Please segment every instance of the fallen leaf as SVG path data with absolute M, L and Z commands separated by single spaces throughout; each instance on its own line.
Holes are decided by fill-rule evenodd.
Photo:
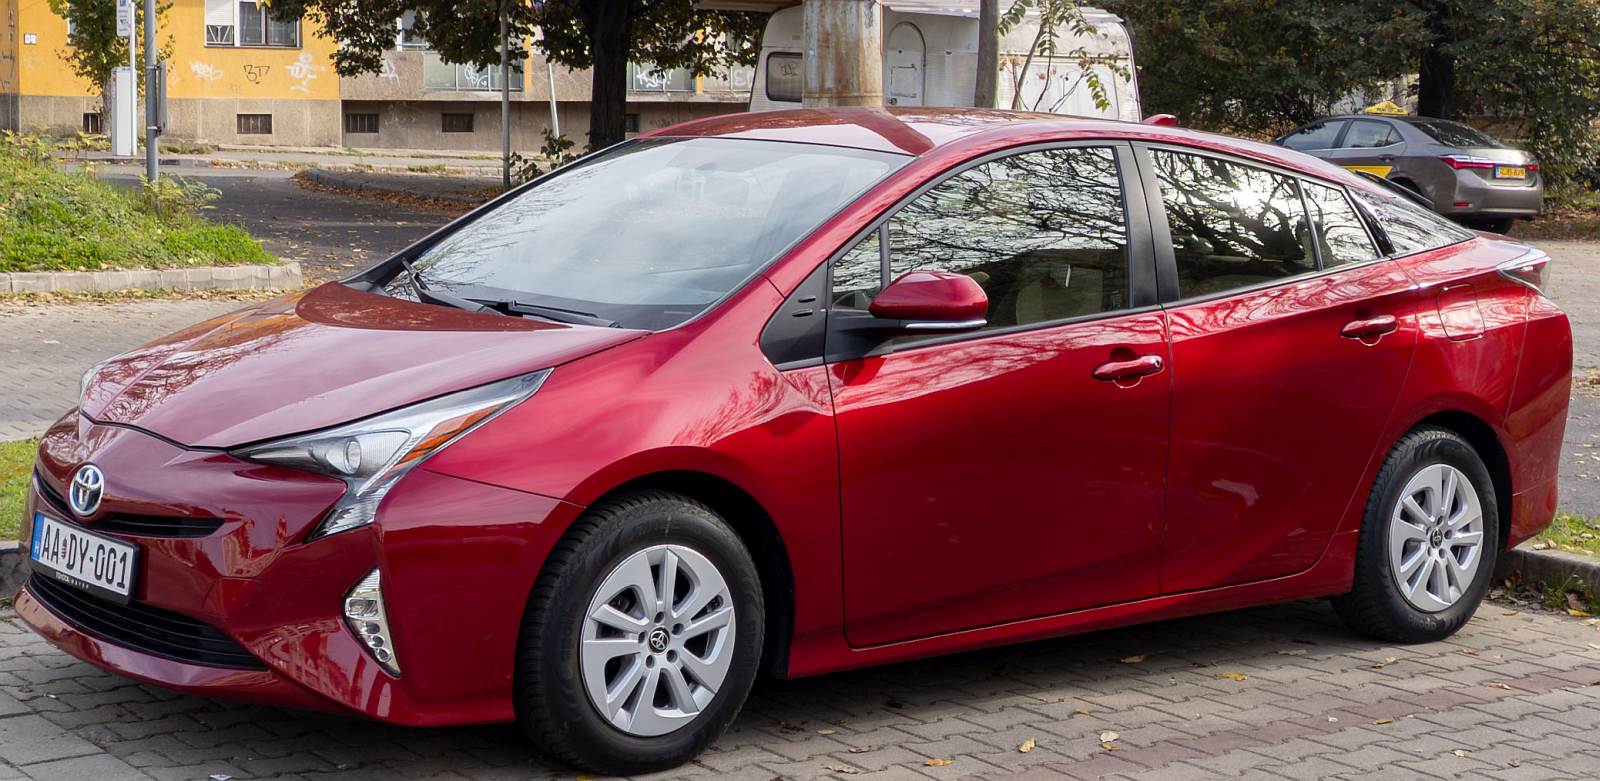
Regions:
M 1581 595 L 1575 592 L 1567 592 L 1566 599 L 1568 608 L 1574 610 L 1588 610 L 1588 605 Z
M 1074 715 L 1090 715 L 1090 710 L 1083 708 L 1079 708 L 1074 710 Z
M 1225 679 L 1235 681 L 1243 681 L 1248 680 L 1248 676 L 1244 674 L 1236 672 L 1226 672 L 1215 675 L 1215 677 L 1219 679 Z
M 1109 743 L 1118 740 L 1120 737 L 1119 733 L 1112 731 L 1105 731 L 1100 734 L 1099 738 L 1102 743 Z
M 1036 739 L 1030 737 L 1017 746 L 1018 753 L 1028 753 L 1035 749 L 1037 745 Z
M 1513 687 L 1505 683 L 1491 683 L 1486 685 L 1490 687 L 1511 691 L 1514 690 Z
M 1100 746 L 1103 750 L 1110 751 L 1117 751 L 1121 750 L 1120 747 L 1110 743 L 1101 743 Z
M 1460 649 L 1460 653 L 1471 656 L 1479 656 L 1479 651 L 1472 649 Z
M 1373 668 L 1380 669 L 1390 664 L 1397 662 L 1397 657 L 1386 657 L 1386 658 L 1372 665 Z
M 848 749 L 848 753 L 857 754 L 871 752 L 875 748 L 870 745 L 862 746 L 852 747 Z
M 1457 749 L 1453 751 L 1452 750 L 1452 754 L 1458 757 L 1463 757 L 1463 758 L 1468 756 L 1467 750 Z
M 817 735 L 831 735 L 836 734 L 836 730 L 829 728 L 826 728 L 817 730 Z
M 575 778 L 579 781 L 596 781 L 594 776 L 584 774 L 580 774 Z M 220 778 L 217 776 L 212 776 L 213 781 L 227 781 L 228 776 L 223 776 Z
M 1600 686 L 1600 679 L 1596 679 L 1589 684 L 1591 686 Z
M 1376 725 L 1384 725 L 1388 724 L 1393 723 L 1393 719 L 1384 718 L 1380 719 L 1372 720 L 1371 724 Z
M 1277 652 L 1279 655 L 1292 656 L 1305 656 L 1308 652 L 1304 649 L 1293 649 L 1289 650 L 1281 650 Z
M 946 758 L 930 758 L 925 760 L 924 765 L 930 767 L 941 767 L 953 764 L 954 760 Z
M 1520 612 L 1516 610 L 1506 610 L 1502 611 L 1502 616 L 1514 616 Z
M 1131 655 L 1133 656 L 1122 657 L 1119 661 L 1124 664 L 1137 664 L 1143 662 L 1147 655 Z
M 829 765 L 825 767 L 832 771 L 848 775 L 853 775 L 861 773 L 860 769 L 845 765 Z
M 1586 618 L 1591 616 L 1591 613 L 1584 610 L 1572 609 L 1568 609 L 1566 612 L 1571 616 L 1575 617 Z

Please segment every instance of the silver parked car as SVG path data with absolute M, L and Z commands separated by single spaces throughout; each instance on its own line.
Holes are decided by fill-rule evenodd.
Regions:
M 1323 118 L 1276 138 L 1275 142 L 1351 169 L 1382 177 L 1428 199 L 1437 212 L 1467 224 L 1503 233 L 1510 229 L 1513 220 L 1537 217 L 1543 208 L 1544 185 L 1534 156 L 1459 122 L 1425 117 L 1363 114 Z

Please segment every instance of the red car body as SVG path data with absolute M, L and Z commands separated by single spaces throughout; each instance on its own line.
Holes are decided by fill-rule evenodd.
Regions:
M 106 363 L 81 403 L 43 436 L 22 539 L 25 559 L 34 511 L 56 512 L 77 467 L 92 460 L 106 475 L 105 501 L 84 527 L 122 518 L 211 523 L 193 536 L 118 534 L 140 546 L 143 572 L 132 597 L 155 627 L 207 624 L 250 656 L 234 666 L 195 663 L 57 615 L 27 587 L 15 602 L 22 619 L 70 654 L 132 678 L 199 694 L 356 713 L 411 726 L 511 721 L 517 627 L 544 557 L 583 509 L 628 486 L 673 485 L 727 516 L 753 552 L 768 586 L 770 670 L 804 676 L 955 651 L 1349 590 L 1364 502 L 1387 450 L 1424 420 L 1456 429 L 1486 455 L 1504 523 L 1503 549 L 1534 535 L 1552 519 L 1572 363 L 1567 317 L 1538 292 L 1495 271 L 1530 248 L 1493 236 L 1197 302 L 1165 301 L 1099 320 L 957 340 L 907 352 L 779 368 L 762 351 L 759 337 L 816 269 L 888 208 L 953 167 L 1003 149 L 1084 139 L 1173 146 L 1236 158 L 1359 190 L 1369 183 L 1291 150 L 1171 128 L 977 111 L 805 111 L 710 118 L 653 135 L 751 138 L 880 150 L 914 156 L 710 310 L 680 326 L 656 332 L 561 325 L 414 303 L 331 283 L 189 328 Z M 305 536 L 345 489 L 337 479 L 236 459 L 227 447 L 327 427 L 435 395 L 554 366 L 538 395 L 476 429 L 408 474 L 383 501 L 376 524 L 307 542 Z M 376 566 L 406 674 L 395 677 L 376 664 L 338 615 L 342 595 Z M 1097 369 L 1149 355 L 1155 368 L 1104 381 Z M 1387 333 L 1341 333 L 1349 326 L 1392 316 Z M 928 302 L 913 296 L 895 303 L 912 311 Z

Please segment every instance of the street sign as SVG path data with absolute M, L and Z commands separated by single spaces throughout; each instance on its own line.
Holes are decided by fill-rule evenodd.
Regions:
M 116 0 L 116 21 L 117 28 L 116 36 L 121 37 L 129 37 L 133 35 L 133 7 L 132 0 Z

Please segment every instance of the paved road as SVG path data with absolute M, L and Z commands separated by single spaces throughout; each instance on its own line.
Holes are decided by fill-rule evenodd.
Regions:
M 345 196 L 300 188 L 286 171 L 186 168 L 178 170 L 180 175 L 202 181 L 222 192 L 212 217 L 244 226 L 278 257 L 300 261 L 308 278 L 318 281 L 346 276 L 384 259 L 445 223 L 451 216 L 435 210 L 408 207 L 387 202 Z M 103 169 L 103 178 L 119 182 L 135 182 L 139 172 L 125 165 Z
M 735 779 L 1093 778 L 1154 779 L 1255 778 L 1374 778 L 1579 779 L 1600 777 L 1600 633 L 1581 620 L 1549 614 L 1515 613 L 1493 603 L 1451 641 L 1397 647 L 1356 639 L 1320 600 L 1209 616 L 818 678 L 764 684 L 729 733 L 696 763 L 658 778 Z M 543 767 L 510 726 L 439 730 L 401 729 L 360 721 L 180 696 L 103 673 L 50 648 L 9 615 L 0 614 L 0 778 L 119 779 L 509 779 L 572 776 Z

